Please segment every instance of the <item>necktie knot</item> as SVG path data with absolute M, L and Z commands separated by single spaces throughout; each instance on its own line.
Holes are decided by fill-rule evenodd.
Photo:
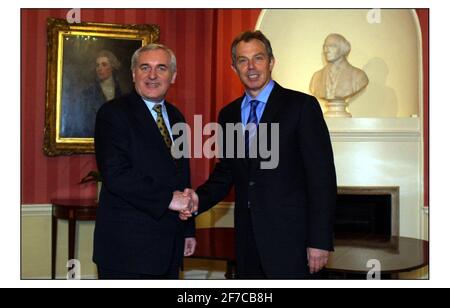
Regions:
M 153 108 L 153 109 L 158 115 L 161 114 L 162 114 L 162 108 L 161 104 L 155 104 Z
M 251 109 L 256 109 L 258 105 L 260 102 L 261 101 L 255 100 L 251 100 L 250 103 Z

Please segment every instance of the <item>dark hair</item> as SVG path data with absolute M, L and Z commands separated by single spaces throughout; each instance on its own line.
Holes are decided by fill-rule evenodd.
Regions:
M 248 42 L 255 39 L 261 41 L 264 45 L 267 53 L 269 57 L 269 59 L 273 59 L 274 58 L 271 45 L 269 40 L 267 38 L 261 31 L 257 30 L 258 31 L 247 31 L 243 32 L 236 37 L 233 42 L 231 46 L 232 65 L 236 68 L 236 60 L 237 62 L 236 55 L 236 47 L 241 41 Z

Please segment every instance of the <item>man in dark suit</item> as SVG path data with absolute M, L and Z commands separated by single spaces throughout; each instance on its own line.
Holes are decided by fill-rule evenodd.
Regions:
M 137 50 L 132 57 L 132 72 L 136 90 L 131 93 L 102 106 L 97 114 L 95 134 L 95 143 L 97 164 L 103 177 L 103 184 L 100 197 L 94 236 L 94 252 L 93 259 L 98 267 L 99 279 L 130 279 L 177 278 L 183 257 L 194 254 L 196 242 L 194 236 L 195 229 L 194 220 L 183 221 L 178 218 L 178 211 L 191 209 L 192 203 L 189 197 L 184 196 L 180 190 L 190 186 L 189 162 L 187 158 L 174 159 L 171 152 L 173 137 L 170 128 L 177 123 L 185 123 L 184 117 L 176 107 L 165 101 L 166 93 L 176 77 L 176 58 L 172 51 L 162 44 L 150 44 Z
M 333 250 L 333 225 L 336 194 L 336 179 L 332 149 L 328 130 L 319 105 L 314 97 L 298 92 L 283 88 L 271 79 L 271 74 L 275 61 L 270 43 L 260 31 L 251 32 L 247 31 L 238 36 L 232 44 L 232 66 L 245 88 L 245 94 L 222 109 L 219 114 L 219 122 L 224 132 L 224 156 L 227 151 L 229 139 L 239 140 L 235 135 L 231 137 L 225 127 L 229 123 L 256 124 L 258 130 L 264 125 L 268 125 L 269 131 L 279 125 L 279 135 L 269 138 L 268 143 L 273 153 L 278 154 L 278 164 L 274 168 L 264 169 L 261 164 L 264 160 L 258 151 L 252 158 L 251 151 L 262 139 L 256 140 L 256 136 L 251 127 L 241 131 L 241 140 L 245 140 L 245 158 L 241 158 L 235 149 L 239 148 L 235 140 L 233 157 L 226 156 L 217 163 L 209 179 L 195 191 L 189 191 L 195 203 L 199 203 L 199 213 L 206 211 L 226 197 L 234 184 L 235 190 L 235 219 L 234 219 L 237 267 L 237 278 L 252 279 L 303 279 L 312 278 L 327 262 L 329 251 Z M 185 220 L 189 214 L 180 213 L 180 217 Z

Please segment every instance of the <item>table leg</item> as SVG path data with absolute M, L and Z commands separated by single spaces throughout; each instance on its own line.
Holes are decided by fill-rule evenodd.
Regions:
M 236 279 L 236 264 L 234 260 L 227 260 L 227 263 L 225 277 L 227 279 Z
M 52 215 L 52 233 L 51 252 L 51 279 L 55 279 L 56 255 L 56 250 L 57 230 L 57 219 L 56 217 Z
M 68 253 L 69 260 L 74 259 L 75 245 L 75 238 L 76 224 L 76 220 L 72 219 L 69 219 L 69 235 L 68 233 L 69 255 Z

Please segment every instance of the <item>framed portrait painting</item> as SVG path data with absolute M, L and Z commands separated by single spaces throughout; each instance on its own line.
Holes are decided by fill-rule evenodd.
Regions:
M 129 25 L 90 23 L 69 24 L 66 20 L 49 18 L 47 24 L 48 49 L 47 54 L 47 78 L 46 111 L 44 139 L 44 153 L 49 156 L 83 153 L 94 153 L 94 130 L 96 113 L 101 105 L 132 90 L 133 86 L 131 70 L 131 58 L 135 50 L 142 46 L 159 41 L 159 27 L 155 25 Z

